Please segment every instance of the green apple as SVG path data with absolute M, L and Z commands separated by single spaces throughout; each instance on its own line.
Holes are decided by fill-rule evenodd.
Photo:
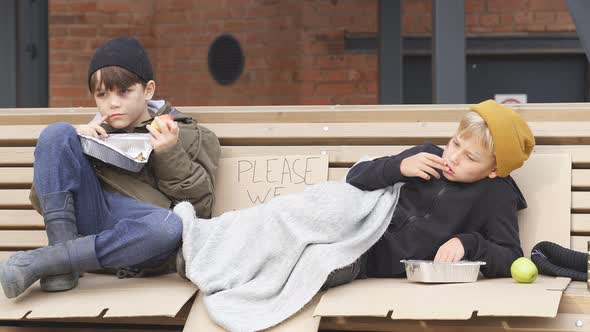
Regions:
M 538 275 L 538 270 L 535 264 L 528 258 L 524 257 L 520 257 L 513 262 L 511 266 L 511 274 L 513 279 L 520 283 L 530 283 L 534 282 Z

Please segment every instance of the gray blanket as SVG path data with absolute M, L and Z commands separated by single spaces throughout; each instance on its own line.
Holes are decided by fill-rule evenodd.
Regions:
M 185 202 L 177 205 L 174 210 L 183 220 L 183 250 L 186 263 L 187 276 L 204 294 L 204 301 L 212 320 L 229 331 L 256 331 L 274 326 L 297 312 L 319 291 L 330 272 L 350 264 L 370 248 L 384 233 L 389 223 L 398 200 L 399 191 L 402 184 L 376 191 L 363 191 L 343 182 L 326 182 L 308 187 L 304 192 L 277 197 L 267 203 L 239 211 L 233 211 L 209 220 L 196 218 L 191 204 Z

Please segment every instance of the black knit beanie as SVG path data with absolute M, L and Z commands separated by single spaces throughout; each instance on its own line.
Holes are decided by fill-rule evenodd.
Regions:
M 117 66 L 126 69 L 135 74 L 146 82 L 154 79 L 151 63 L 144 48 L 137 39 L 127 36 L 123 36 L 108 41 L 98 47 L 89 65 L 88 72 L 88 85 L 90 90 L 90 79 L 93 73 L 104 67 L 111 66 Z

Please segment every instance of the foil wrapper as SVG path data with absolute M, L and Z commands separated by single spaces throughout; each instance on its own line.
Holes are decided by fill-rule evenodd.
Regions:
M 477 281 L 481 264 L 485 266 L 486 262 L 476 261 L 444 262 L 436 262 L 429 260 L 401 260 L 401 262 L 405 264 L 405 269 L 408 280 L 413 282 L 432 283 L 464 283 Z
M 153 149 L 150 139 L 151 134 L 111 134 L 105 139 L 100 139 L 84 135 L 79 135 L 83 151 L 87 155 L 91 156 L 105 162 L 132 172 L 139 172 L 147 162 Z

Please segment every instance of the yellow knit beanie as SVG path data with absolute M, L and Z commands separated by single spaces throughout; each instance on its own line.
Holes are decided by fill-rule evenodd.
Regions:
M 501 177 L 506 177 L 514 170 L 518 169 L 530 155 L 535 145 L 535 139 L 527 123 L 514 111 L 510 108 L 500 104 L 493 100 L 487 100 L 469 108 L 480 115 L 484 120 L 490 130 L 494 143 L 494 152 L 496 159 L 497 175 Z

